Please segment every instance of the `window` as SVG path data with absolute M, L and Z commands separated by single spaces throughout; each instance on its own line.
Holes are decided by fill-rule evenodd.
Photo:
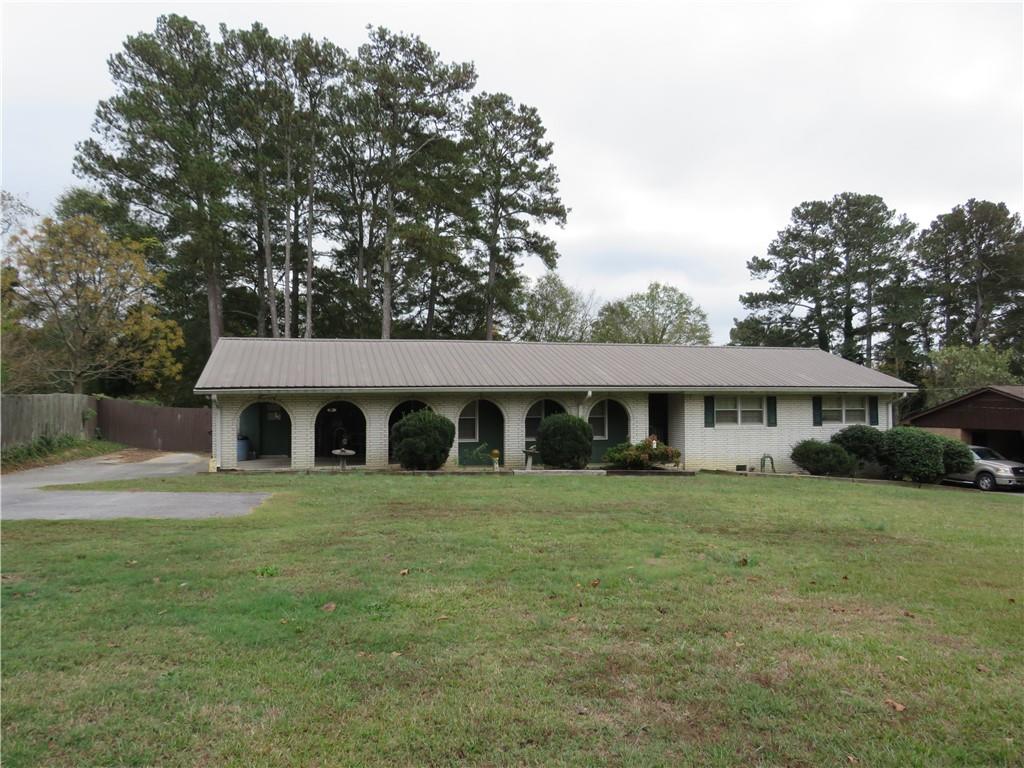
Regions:
M 757 424 L 759 425 L 764 423 L 764 403 L 763 398 L 740 397 L 740 409 L 741 424 Z
M 831 395 L 821 397 L 822 405 L 822 424 L 832 423 L 862 424 L 867 422 L 867 405 L 866 398 L 862 396 L 851 396 Z
M 608 422 L 608 400 L 603 400 L 594 405 L 590 412 L 588 420 L 593 432 L 593 439 L 600 440 L 605 440 L 608 436 L 607 428 Z
M 715 425 L 759 425 L 764 424 L 764 399 L 760 397 L 745 396 L 741 397 L 735 396 L 723 397 L 715 396 Z
M 852 396 L 844 398 L 845 423 L 852 424 L 863 424 L 867 422 L 866 398 L 862 396 Z
M 822 396 L 822 423 L 843 423 L 843 400 L 842 396 Z
M 474 401 L 467 405 L 460 414 L 458 421 L 458 442 L 478 442 L 478 429 L 479 401 Z
M 540 423 L 545 417 L 555 414 L 564 412 L 564 408 L 558 403 L 552 400 L 543 400 L 537 402 L 528 410 L 525 421 L 525 436 L 527 440 L 535 440 Z

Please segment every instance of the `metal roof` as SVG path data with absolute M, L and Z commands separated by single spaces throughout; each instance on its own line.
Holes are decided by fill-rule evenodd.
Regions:
M 962 395 L 939 403 L 923 410 L 911 414 L 904 418 L 904 423 L 913 423 L 919 419 L 944 410 L 950 407 L 972 399 L 987 392 L 991 392 L 1024 402 L 1024 385 L 988 385 L 971 391 Z
M 905 391 L 915 389 L 911 384 L 817 349 L 578 343 L 537 343 L 494 341 L 220 338 L 196 385 L 197 392 L 297 389 L 328 390 L 413 390 L 624 389 L 657 390 L 733 388 L 754 389 L 863 389 Z

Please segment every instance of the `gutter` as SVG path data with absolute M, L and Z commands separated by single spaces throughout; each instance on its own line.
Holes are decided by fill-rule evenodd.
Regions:
M 427 393 L 437 394 L 488 393 L 579 393 L 584 387 L 535 386 L 525 387 L 491 387 L 487 386 L 441 387 L 410 386 L 410 387 L 285 387 L 194 388 L 193 393 L 210 395 L 225 394 L 392 394 Z M 903 396 L 917 391 L 918 387 L 874 387 L 839 385 L 819 386 L 695 386 L 656 387 L 638 386 L 588 386 L 587 392 L 604 393 L 760 393 L 811 394 L 833 391 L 845 393 L 886 394 L 899 394 Z

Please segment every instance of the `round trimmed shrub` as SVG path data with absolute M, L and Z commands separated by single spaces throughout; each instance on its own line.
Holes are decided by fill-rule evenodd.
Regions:
M 878 461 L 883 442 L 883 433 L 877 429 L 866 425 L 853 425 L 843 429 L 836 433 L 830 438 L 830 442 L 839 445 L 858 461 L 864 464 Z
M 423 470 L 437 470 L 447 461 L 455 435 L 455 426 L 452 421 L 428 409 L 421 409 L 407 414 L 393 425 L 390 435 L 391 443 L 394 447 L 394 455 L 404 469 Z
M 974 467 L 974 457 L 969 447 L 961 441 L 939 435 L 943 445 L 943 459 L 944 471 L 946 475 L 967 473 Z
M 604 457 L 605 461 L 618 468 L 631 469 L 649 469 L 655 465 L 671 464 L 678 465 L 682 453 L 658 440 L 655 446 L 655 441 L 649 437 L 638 444 L 622 443 L 608 449 Z
M 850 474 L 857 461 L 839 444 L 811 439 L 807 439 L 796 444 L 792 449 L 791 458 L 794 463 L 812 475 L 844 476 Z
M 945 474 L 943 439 L 922 429 L 911 427 L 896 427 L 884 433 L 883 445 L 880 458 L 890 475 L 898 479 L 906 479 L 921 483 L 934 483 L 942 479 Z
M 585 468 L 590 458 L 593 433 L 590 424 L 584 419 L 565 413 L 550 415 L 539 424 L 536 445 L 543 465 L 555 468 L 580 469 Z

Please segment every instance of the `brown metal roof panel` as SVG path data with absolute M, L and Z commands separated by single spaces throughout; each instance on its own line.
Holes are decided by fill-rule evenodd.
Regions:
M 868 387 L 910 389 L 910 384 L 818 350 L 656 345 L 550 344 L 539 343 L 393 340 L 221 339 L 197 383 L 197 389 L 304 387 L 308 388 L 437 387 L 467 388 L 506 387 L 734 387 Z

